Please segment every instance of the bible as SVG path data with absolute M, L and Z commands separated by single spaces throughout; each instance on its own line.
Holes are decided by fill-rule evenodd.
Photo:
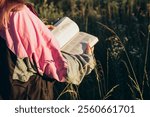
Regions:
M 84 53 L 84 52 L 86 48 L 87 43 L 89 43 L 90 47 L 92 47 L 98 42 L 98 38 L 97 37 L 92 35 L 85 32 L 80 32 L 78 25 L 72 20 L 68 17 L 64 17 L 59 20 L 56 24 L 53 25 L 57 27 L 52 30 L 52 33 L 57 40 L 58 40 L 61 50 L 62 51 L 72 54 L 80 54 Z

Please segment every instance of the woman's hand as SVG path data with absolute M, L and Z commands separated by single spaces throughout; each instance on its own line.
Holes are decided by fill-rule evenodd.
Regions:
M 96 63 L 93 52 L 94 52 L 94 47 L 91 48 L 89 44 L 90 43 L 87 43 L 85 53 L 86 54 L 89 56 L 89 62 L 88 60 L 89 65 L 88 63 L 90 69 L 89 71 L 90 73 L 92 69 L 93 70 L 96 65 Z
M 87 43 L 85 53 L 89 55 L 92 55 L 94 50 L 94 46 L 92 49 L 89 44 L 90 43 Z
M 48 29 L 52 30 L 56 28 L 54 25 L 46 25 Z

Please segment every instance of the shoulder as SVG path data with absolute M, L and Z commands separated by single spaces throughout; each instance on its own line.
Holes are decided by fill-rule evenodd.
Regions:
M 41 23 L 40 19 L 31 11 L 30 10 L 25 4 L 21 9 L 17 10 L 18 11 L 11 12 L 9 18 L 10 18 L 9 21 L 9 27 L 15 27 L 19 28 L 20 31 L 20 28 L 26 28 L 24 27 L 28 28 L 26 27 L 30 28 L 30 27 L 34 28 L 36 24 L 36 27 L 40 25 Z
M 38 17 L 33 13 L 32 14 L 32 10 L 31 12 L 30 9 L 25 5 L 23 5 L 22 8 L 18 9 L 20 10 L 10 12 L 10 16 L 8 17 L 10 17 L 10 21 L 16 21 L 16 19 L 18 23 L 18 19 L 26 20 L 29 19 L 34 19 Z
M 19 34 L 20 32 L 20 35 L 24 35 L 28 33 L 31 36 L 35 35 L 39 34 L 38 35 L 42 34 L 42 36 L 47 35 L 45 36 L 49 35 L 50 31 L 42 21 L 31 11 L 30 10 L 25 4 L 23 7 L 23 8 L 18 11 L 14 12 L 13 11 L 10 15 L 10 19 L 9 28 L 13 30 L 14 30 L 14 29 L 18 31 Z

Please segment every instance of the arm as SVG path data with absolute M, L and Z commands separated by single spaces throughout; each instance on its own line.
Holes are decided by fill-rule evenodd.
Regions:
M 63 57 L 60 51 L 59 45 L 57 41 L 54 37 L 51 32 L 41 20 L 36 16 L 25 6 L 21 10 L 17 12 L 11 13 L 10 17 L 10 21 L 11 25 L 9 25 L 9 30 L 6 30 L 6 38 L 7 44 L 10 50 L 20 58 L 23 58 L 28 57 L 32 63 L 36 66 L 38 71 L 41 75 L 45 75 L 50 78 L 53 78 L 61 82 L 64 82 L 67 71 L 66 72 L 67 66 L 66 61 Z
M 47 76 L 55 79 L 60 82 L 62 82 L 66 81 L 66 76 L 69 83 L 70 82 L 74 84 L 80 84 L 80 83 L 85 75 L 89 73 L 93 68 L 93 58 L 92 56 L 85 53 L 86 54 L 80 55 L 75 55 L 75 56 L 67 54 L 62 54 L 65 56 L 63 57 L 61 52 L 60 51 L 59 45 L 55 38 L 53 36 L 49 29 L 43 24 L 41 20 L 32 13 L 26 8 L 22 9 L 24 10 L 18 12 L 11 15 L 10 20 L 11 18 L 11 23 L 10 28 L 7 33 L 7 39 L 9 48 L 20 58 L 29 57 L 29 58 L 33 64 L 33 62 L 36 64 L 38 71 L 41 75 L 45 74 Z
M 84 54 L 78 55 L 73 55 L 66 53 L 63 52 L 63 55 L 67 61 L 68 65 L 67 74 L 67 82 L 70 83 L 74 84 L 79 85 L 85 76 L 86 75 L 87 75 L 94 69 L 95 65 L 94 55 L 92 55 L 93 51 L 93 49 L 92 51 L 88 45 L 87 50 Z

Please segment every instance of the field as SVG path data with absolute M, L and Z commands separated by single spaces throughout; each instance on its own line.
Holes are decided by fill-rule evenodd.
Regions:
M 62 17 L 67 16 L 74 20 L 80 27 L 81 31 L 85 31 L 94 35 L 98 37 L 99 41 L 95 48 L 94 52 L 97 65 L 94 71 L 88 76 L 84 79 L 80 86 L 76 86 L 69 84 L 56 83 L 55 87 L 54 87 L 56 99 L 86 99 L 101 100 L 105 99 L 124 100 L 134 100 L 138 99 L 143 100 L 150 99 L 150 55 L 149 57 L 150 52 L 149 41 L 150 27 L 149 23 L 150 19 L 150 2 L 147 0 L 60 0 L 28 0 L 32 2 L 38 13 L 40 18 L 42 19 L 45 24 L 54 24 L 58 19 Z

